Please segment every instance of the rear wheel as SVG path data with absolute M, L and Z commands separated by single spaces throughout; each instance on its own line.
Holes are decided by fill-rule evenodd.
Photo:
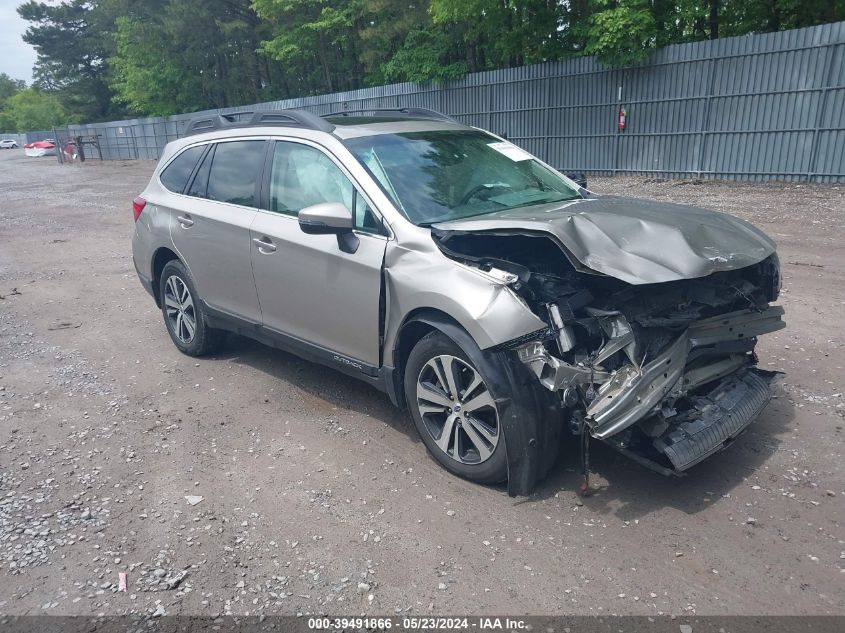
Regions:
M 434 332 L 422 338 L 410 353 L 405 370 L 404 384 L 406 397 L 412 418 L 423 441 L 434 458 L 449 471 L 475 482 L 488 484 L 501 482 L 507 478 L 507 461 L 505 443 L 494 394 L 490 391 L 488 378 L 477 369 L 465 351 L 441 332 Z
M 191 356 L 201 356 L 212 352 L 220 346 L 224 332 L 211 328 L 205 322 L 202 305 L 189 272 L 179 260 L 171 260 L 163 268 L 160 280 L 159 294 L 164 319 L 172 341 L 181 352 Z

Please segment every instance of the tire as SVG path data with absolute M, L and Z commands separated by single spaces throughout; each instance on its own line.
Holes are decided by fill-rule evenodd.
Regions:
M 209 327 L 206 323 L 203 307 L 191 276 L 181 261 L 174 259 L 165 264 L 159 282 L 159 294 L 162 312 L 169 335 L 175 346 L 184 354 L 195 357 L 206 355 L 218 349 L 224 337 L 224 332 Z
M 507 479 L 508 471 L 505 439 L 495 400 L 506 394 L 495 394 L 490 389 L 491 380 L 477 369 L 466 352 L 451 339 L 436 330 L 422 338 L 409 354 L 404 373 L 404 388 L 410 414 L 422 440 L 430 453 L 444 468 L 461 477 L 480 484 L 497 484 Z

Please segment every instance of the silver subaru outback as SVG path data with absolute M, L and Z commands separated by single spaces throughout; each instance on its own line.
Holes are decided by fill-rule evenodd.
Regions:
M 301 111 L 266 111 L 246 116 L 210 116 L 192 121 L 185 137 L 168 144 L 147 188 L 134 201 L 134 262 L 141 281 L 161 309 L 169 335 L 179 351 L 194 357 L 214 351 L 227 331 L 239 333 L 350 374 L 387 393 L 395 406 L 408 408 L 420 436 L 434 458 L 454 474 L 485 484 L 507 481 L 510 494 L 528 494 L 551 466 L 565 438 L 580 443 L 585 474 L 590 437 L 606 443 L 639 463 L 664 474 L 679 474 L 729 444 L 760 414 L 771 397 L 772 374 L 757 368 L 756 337 L 784 327 L 782 307 L 772 305 L 780 290 L 779 264 L 773 241 L 749 223 L 724 214 L 686 206 L 593 194 L 509 141 L 428 110 L 407 108 L 319 116 Z

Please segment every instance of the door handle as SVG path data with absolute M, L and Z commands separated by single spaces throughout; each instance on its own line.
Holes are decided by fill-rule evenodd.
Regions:
M 183 228 L 189 228 L 194 225 L 194 221 L 188 216 L 177 216 L 177 221 L 181 224 Z
M 263 254 L 269 254 L 276 251 L 276 246 L 271 242 L 265 240 L 265 238 L 253 238 L 253 242 L 258 246 L 259 251 Z

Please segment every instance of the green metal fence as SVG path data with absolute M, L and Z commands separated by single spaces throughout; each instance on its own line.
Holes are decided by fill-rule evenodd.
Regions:
M 634 173 L 665 177 L 680 177 L 837 182 L 845 182 L 845 21 L 804 29 L 671 46 L 654 52 L 646 64 L 622 69 L 604 68 L 591 57 L 473 74 L 444 85 L 395 84 L 347 92 L 283 100 L 220 110 L 221 114 L 240 110 L 304 108 L 321 114 L 342 109 L 418 106 L 440 110 L 463 122 L 499 133 L 560 169 L 598 174 Z M 69 127 L 69 136 L 98 136 L 104 159 L 157 159 L 166 143 L 179 137 L 194 113 L 163 118 L 148 118 Z M 618 113 L 623 107 L 628 114 L 626 130 L 618 130 Z

